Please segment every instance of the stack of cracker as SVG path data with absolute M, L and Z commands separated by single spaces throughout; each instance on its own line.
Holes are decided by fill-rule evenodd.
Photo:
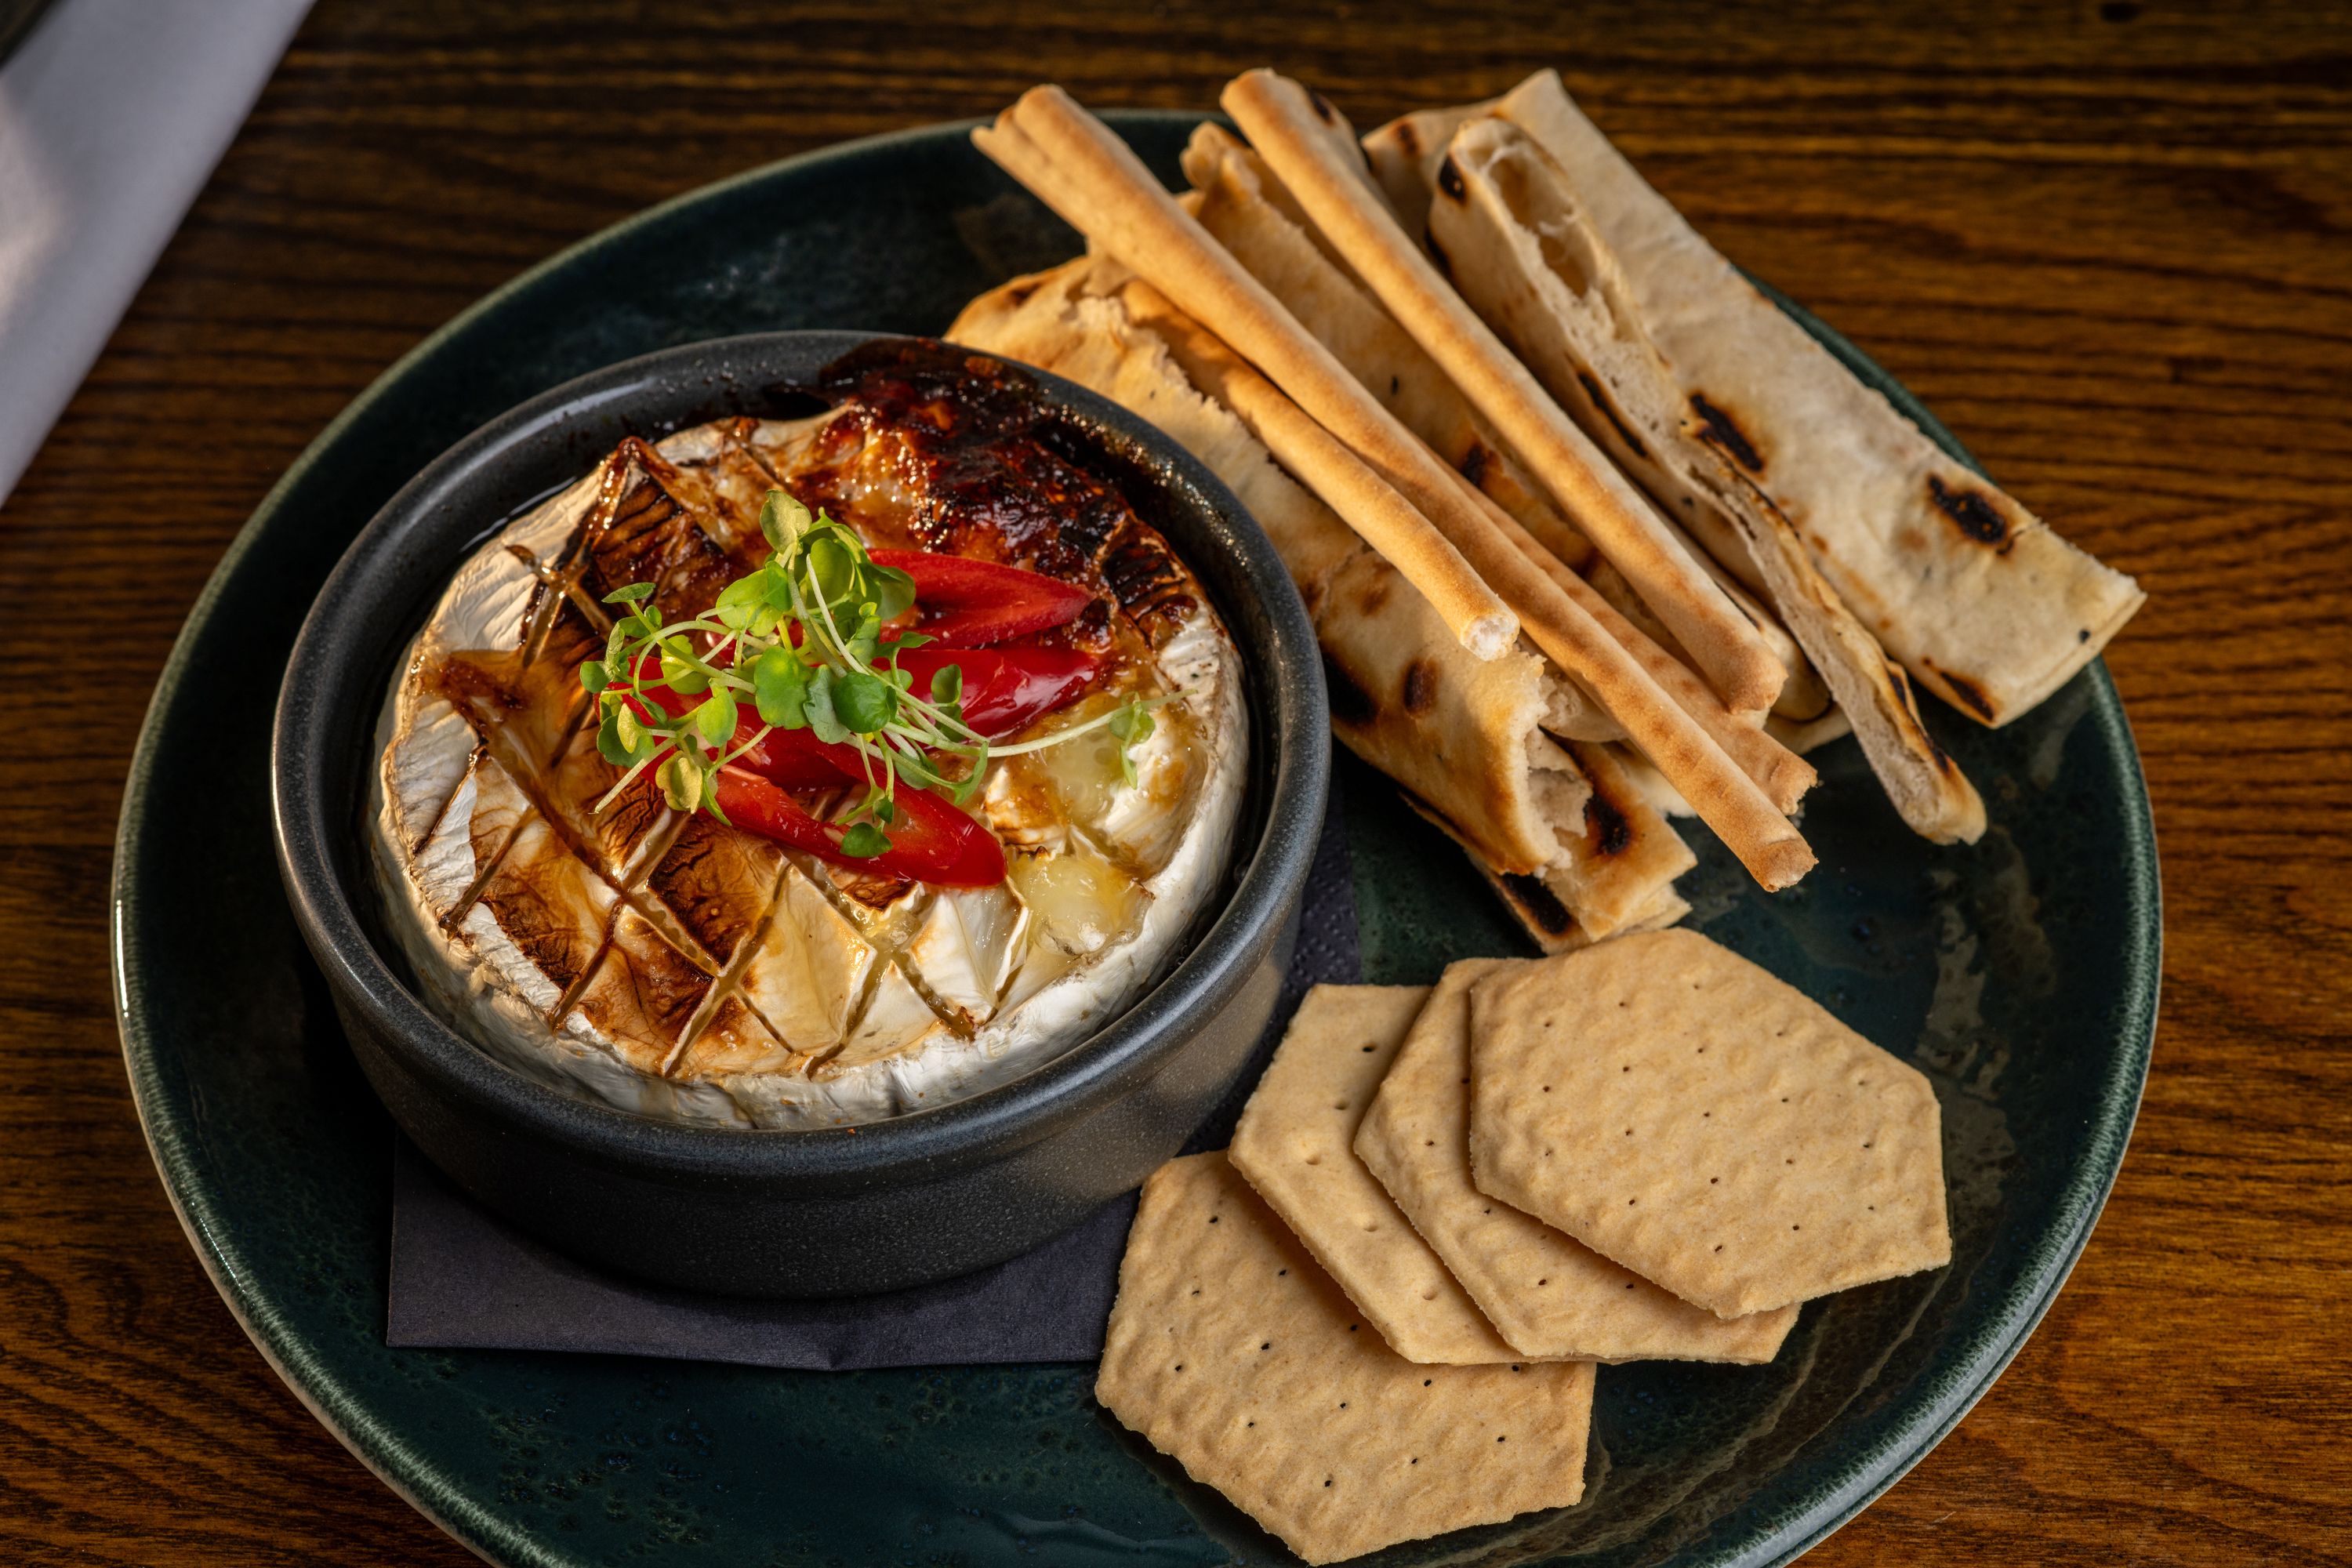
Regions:
M 1581 1500 L 1596 1363 L 1665 1358 L 1759 1364 L 1774 1358 L 1806 1300 L 1949 1262 L 1937 1104 L 1926 1079 L 1784 983 L 1696 933 L 1676 930 L 1629 936 L 1557 958 L 1459 962 L 1433 987 L 1321 986 L 1309 994 L 1244 1113 L 1229 1152 L 1173 1161 L 1148 1183 L 1122 1268 L 1097 1396 L 1114 1413 L 1314 1563 Z

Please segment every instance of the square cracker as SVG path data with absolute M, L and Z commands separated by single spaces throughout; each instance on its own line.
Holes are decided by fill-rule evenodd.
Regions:
M 1848 1028 L 1803 994 L 1694 931 L 1674 930 L 1627 937 L 1484 979 L 1472 987 L 1472 1160 L 1476 1185 L 1685 1299 L 1729 1319 L 1948 1263 L 1950 1252 L 1941 1163 L 1939 1106 L 1925 1077 Z
M 1452 1364 L 1525 1360 L 1494 1328 L 1352 1149 L 1356 1130 L 1429 991 L 1425 986 L 1319 986 L 1308 992 L 1239 1121 L 1231 1146 L 1232 1163 L 1292 1230 L 1393 1349 L 1410 1361 Z
M 1468 1143 L 1471 1090 L 1470 987 L 1484 977 L 1525 966 L 1508 960 L 1472 959 L 1449 966 L 1408 1034 L 1356 1135 L 1353 1148 L 1507 1342 L 1528 1356 L 1620 1361 L 1669 1359 L 1759 1363 L 1773 1360 L 1798 1314 L 1795 1305 L 1728 1321 L 1683 1300 L 1501 1200 L 1478 1192 L 1472 1180 Z
M 1309 1563 L 1331 1563 L 1403 1541 L 1577 1502 L 1582 1492 L 1594 1377 L 1591 1362 L 1428 1367 L 1403 1360 L 1370 1331 L 1349 1302 L 1219 1152 L 1171 1161 L 1148 1180 L 1124 1258 L 1096 1395 L 1117 1417 L 1259 1521 Z

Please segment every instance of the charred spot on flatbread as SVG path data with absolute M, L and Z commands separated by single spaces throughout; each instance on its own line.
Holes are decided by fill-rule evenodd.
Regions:
M 1937 683 L 1952 700 L 1988 724 L 1993 722 L 1996 717 L 1991 702 L 1979 685 L 1969 679 L 1937 666 L 1930 660 L 1925 661 Z
M 1439 677 L 1436 666 L 1428 658 L 1416 658 L 1408 665 L 1402 685 L 1402 701 L 1406 711 L 1416 716 L 1424 715 L 1433 708 L 1436 700 Z
M 1706 427 L 1707 437 L 1751 473 L 1762 473 L 1765 464 L 1762 455 L 1731 416 L 1701 393 L 1693 392 L 1689 400 L 1693 412 Z
M 1586 392 L 1593 406 L 1603 416 L 1634 457 L 1646 459 L 1650 454 L 1641 438 L 1626 423 L 1594 375 L 1580 367 L 1576 372 L 1576 377 Z
M 1329 707 L 1335 720 L 1354 727 L 1368 727 L 1379 717 L 1379 704 L 1370 693 L 1341 665 L 1326 652 L 1323 658 Z
M 1927 482 L 1931 500 L 1967 537 L 1980 543 L 2005 550 L 2010 539 L 2009 521 L 1981 490 L 1947 486 L 1938 475 L 1929 474 Z
M 1933 766 L 1947 776 L 1960 777 L 1957 765 L 1927 727 L 1916 699 L 1916 689 L 1904 668 L 1892 658 L 1885 658 L 1889 682 Z M 1982 694 L 1963 681 L 1961 685 L 1976 701 L 1983 701 Z
M 1450 152 L 1441 161 L 1437 174 L 1436 184 L 1439 190 L 1450 199 L 1458 202 L 1466 199 L 1466 184 Z
M 1328 100 L 1318 91 L 1309 89 L 1308 96 L 1313 111 L 1327 124 L 1338 124 L 1337 111 Z
M 1634 842 L 1632 826 L 1623 807 L 1605 792 L 1597 779 L 1588 779 L 1592 787 L 1585 805 L 1585 822 L 1590 847 L 1596 856 L 1610 857 L 1623 853 Z
M 1436 237 L 1433 234 L 1426 237 L 1426 247 L 1433 263 L 1441 274 L 1451 279 L 1454 275 L 1454 269 L 1450 258 Z
M 1577 929 L 1576 918 L 1545 882 L 1537 876 L 1521 873 L 1500 873 L 1496 880 L 1524 922 L 1554 941 L 1564 939 Z
M 1459 470 L 1474 488 L 1483 488 L 1484 477 L 1494 455 L 1483 441 L 1474 440 L 1464 453 L 1458 466 Z

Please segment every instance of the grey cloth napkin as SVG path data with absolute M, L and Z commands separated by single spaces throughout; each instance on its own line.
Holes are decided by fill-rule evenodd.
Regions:
M 254 102 L 311 0 L 58 0 L 0 68 L 0 500 L 4 500 L 90 366 Z
M 1063 1237 L 1020 1258 L 961 1279 L 885 1295 L 826 1301 L 761 1301 L 671 1291 L 601 1272 L 530 1240 L 484 1212 L 449 1184 L 403 1139 L 396 1148 L 387 1340 L 394 1347 L 476 1348 L 627 1354 L 812 1370 L 1090 1360 L 1099 1353 L 1135 1198 L 1123 1196 Z M 1354 981 L 1360 970 L 1351 868 L 1341 803 L 1334 790 L 1309 877 L 1297 948 L 1273 1021 L 1240 1089 L 1206 1122 L 1191 1147 L 1213 1149 L 1225 1143 L 1241 1103 L 1305 991 L 1317 983 Z

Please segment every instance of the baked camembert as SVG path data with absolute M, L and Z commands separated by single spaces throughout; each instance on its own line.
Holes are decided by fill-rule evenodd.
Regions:
M 1243 793 L 1247 734 L 1238 655 L 1198 581 L 1018 370 L 948 347 L 890 341 L 860 350 L 820 378 L 830 410 L 802 420 L 731 419 L 620 447 L 590 474 L 500 531 L 462 566 L 404 658 L 381 717 L 371 837 L 390 923 L 432 1003 L 483 1047 L 542 1081 L 657 1118 L 796 1129 L 865 1122 L 947 1102 L 1019 1076 L 1104 1026 L 1161 973 L 1223 878 Z

